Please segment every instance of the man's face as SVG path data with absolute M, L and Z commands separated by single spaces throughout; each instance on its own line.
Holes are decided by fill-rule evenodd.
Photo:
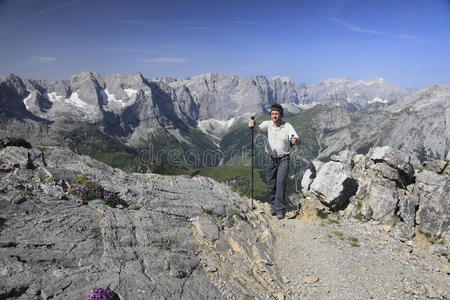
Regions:
M 271 117 L 272 121 L 276 122 L 281 119 L 281 113 L 278 111 L 272 111 L 271 113 Z

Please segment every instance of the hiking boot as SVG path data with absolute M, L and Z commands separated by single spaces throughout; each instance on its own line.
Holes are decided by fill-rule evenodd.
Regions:
M 277 215 L 277 219 L 284 219 L 285 215 L 283 212 L 277 212 L 276 217 Z
M 296 217 L 297 215 L 297 211 L 295 210 L 291 211 L 288 211 L 286 214 L 286 218 L 291 219 L 297 218 Z

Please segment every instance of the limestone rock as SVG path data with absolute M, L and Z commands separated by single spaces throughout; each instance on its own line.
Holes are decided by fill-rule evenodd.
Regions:
M 44 150 L 46 165 L 31 170 L 16 168 L 1 179 L 5 194 L 0 196 L 0 295 L 18 294 L 18 299 L 33 297 L 67 299 L 84 299 L 89 290 L 96 286 L 108 287 L 124 299 L 214 299 L 235 298 L 244 295 L 260 298 L 281 288 L 282 281 L 276 266 L 256 265 L 258 261 L 273 262 L 273 249 L 274 239 L 263 216 L 250 208 L 249 199 L 242 199 L 225 185 L 205 177 L 165 176 L 154 174 L 128 174 L 87 157 L 77 155 L 66 148 L 55 147 Z M 66 191 L 61 182 L 69 182 L 80 172 L 89 175 L 92 181 L 100 184 L 109 191 L 118 192 L 121 199 L 130 204 L 129 208 L 112 208 L 103 204 L 102 200 L 91 200 L 85 206 L 72 201 L 74 196 L 69 195 L 70 200 L 60 200 Z M 17 155 L 10 155 L 8 148 L 0 150 L 0 157 L 17 160 Z
M 343 150 L 336 155 L 332 155 L 331 158 L 332 161 L 340 162 L 346 165 L 350 168 L 351 168 L 351 164 L 353 159 L 356 154 L 356 152 L 351 150 Z
M 348 205 L 350 197 L 355 194 L 357 187 L 357 182 L 353 179 L 343 163 L 335 162 L 328 162 L 322 166 L 318 172 L 316 177 L 310 187 L 311 192 L 315 195 L 327 206 L 335 211 L 344 208 Z
M 436 235 L 442 235 L 444 232 L 449 231 L 450 217 L 449 213 L 450 209 L 450 202 L 447 200 L 450 199 L 450 176 L 444 175 L 439 175 L 426 170 L 424 170 L 416 175 L 416 181 L 414 193 L 419 199 L 419 208 L 416 217 L 416 221 L 419 225 L 420 230 Z
M 385 180 L 383 181 L 373 181 L 369 186 L 367 192 L 367 202 L 370 206 L 373 212 L 372 218 L 387 224 L 391 226 L 394 222 L 394 214 L 398 202 L 398 198 L 396 186 L 394 182 Z
M 410 159 L 408 155 L 396 149 L 386 146 L 384 147 L 376 147 L 371 149 L 367 156 L 372 160 L 376 162 L 383 162 L 393 168 L 397 169 L 400 173 L 403 178 L 405 186 L 406 186 L 411 182 L 414 175 L 414 169 L 410 163 Z

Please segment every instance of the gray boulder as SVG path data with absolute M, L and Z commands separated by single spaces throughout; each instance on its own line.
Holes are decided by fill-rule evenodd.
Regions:
M 324 204 L 334 211 L 345 208 L 349 202 L 349 198 L 354 195 L 357 189 L 357 182 L 353 179 L 343 163 L 337 162 L 329 162 L 320 167 L 316 177 L 310 187 L 310 191 Z
M 304 173 L 301 181 L 301 185 L 302 191 L 304 195 L 306 194 L 310 187 L 310 185 L 316 177 L 318 171 L 323 164 L 323 162 L 319 161 L 315 161 L 311 162 L 308 168 Z
M 337 154 L 331 156 L 331 160 L 333 161 L 340 162 L 346 165 L 350 168 L 351 168 L 352 161 L 356 154 L 356 152 L 351 150 L 345 150 L 341 151 Z
M 402 184 L 406 187 L 412 180 L 414 176 L 414 169 L 410 163 L 410 157 L 406 154 L 396 149 L 392 148 L 388 146 L 382 147 L 376 147 L 371 149 L 367 156 L 372 160 L 377 163 L 381 162 L 386 164 L 389 166 L 398 170 L 400 174 L 402 180 Z
M 396 185 L 394 182 L 385 180 L 375 180 L 369 183 L 366 194 L 366 200 L 373 212 L 372 219 L 376 220 L 389 225 L 393 225 L 395 222 L 394 214 L 397 206 L 398 201 L 398 197 Z
M 449 210 L 450 212 L 450 176 L 446 175 L 439 175 L 426 170 L 425 170 L 416 174 L 416 181 L 414 190 L 414 194 L 419 198 L 419 208 L 417 212 L 416 219 L 420 230 L 439 236 L 445 232 L 449 231 L 450 219 Z

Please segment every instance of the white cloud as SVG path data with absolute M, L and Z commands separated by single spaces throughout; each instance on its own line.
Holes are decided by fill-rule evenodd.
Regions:
M 32 56 L 32 58 L 31 62 L 40 63 L 48 63 L 56 61 L 56 59 L 55 57 L 39 56 Z
M 398 38 L 412 40 L 416 39 L 417 37 L 412 35 L 404 34 L 399 34 L 395 36 Z
M 29 56 L 29 59 L 25 61 L 19 62 L 22 64 L 30 64 L 47 63 L 52 63 L 56 61 L 57 60 L 55 57 L 43 56 Z
M 7 25 L 3 27 L 0 27 L 0 30 L 6 30 L 15 27 L 15 26 L 27 21 L 38 17 L 50 11 L 52 11 L 63 7 L 72 4 L 79 2 L 83 0 L 75 0 L 66 2 L 38 11 L 31 15 L 25 16 L 16 20 L 16 21 Z
M 187 62 L 188 60 L 184 58 L 174 57 L 159 57 L 155 58 L 145 59 L 144 62 L 151 63 L 180 63 Z
M 342 26 L 351 31 L 356 32 L 372 34 L 380 34 L 380 32 L 379 31 L 363 28 L 356 25 L 337 18 L 328 18 L 332 21 L 337 24 Z

